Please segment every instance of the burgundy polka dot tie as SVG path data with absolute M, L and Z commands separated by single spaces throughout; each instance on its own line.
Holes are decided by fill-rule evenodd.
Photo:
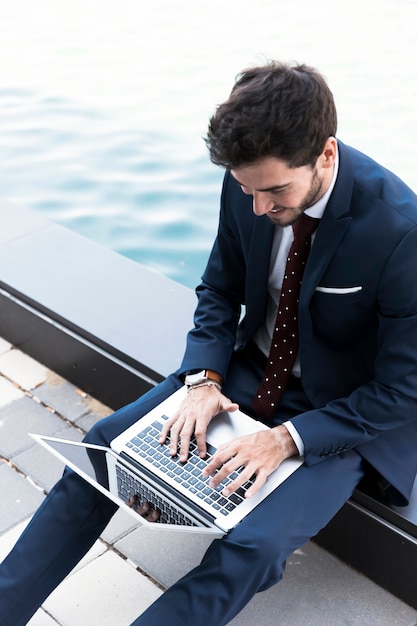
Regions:
M 282 396 L 288 383 L 298 350 L 298 306 L 301 284 L 305 266 L 311 246 L 311 236 L 318 225 L 319 221 L 304 214 L 292 224 L 294 239 L 290 248 L 283 280 L 276 321 L 266 368 L 264 374 L 251 405 L 252 409 L 263 418 L 271 419 L 276 411 Z

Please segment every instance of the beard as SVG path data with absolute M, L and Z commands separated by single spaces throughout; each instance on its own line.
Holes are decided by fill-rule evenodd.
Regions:
M 275 225 L 286 226 L 293 224 L 304 212 L 307 209 L 314 205 L 323 195 L 323 178 L 320 177 L 316 168 L 314 168 L 310 187 L 300 204 L 294 207 L 284 207 L 278 205 L 272 209 L 268 216 L 269 218 Z

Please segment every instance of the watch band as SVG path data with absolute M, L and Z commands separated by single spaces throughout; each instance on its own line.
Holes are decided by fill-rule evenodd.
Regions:
M 223 381 L 222 376 L 218 373 L 212 370 L 205 370 L 205 378 L 209 379 L 207 380 L 212 380 L 216 382 L 220 385 L 221 385 Z
M 221 375 L 215 371 L 211 370 L 203 370 L 195 372 L 189 372 L 185 377 L 185 383 L 187 387 L 195 386 L 210 382 L 216 383 L 219 386 L 221 386 L 223 380 Z

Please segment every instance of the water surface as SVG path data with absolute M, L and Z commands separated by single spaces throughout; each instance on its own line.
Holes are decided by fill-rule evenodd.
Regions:
M 397 173 L 417 190 L 414 147 L 417 143 L 417 88 L 416 43 L 417 3 L 413 0 L 361 0 L 287 3 L 267 0 L 190 1 L 144 0 L 73 0 L 69 3 L 53 0 L 15 0 L 0 7 L 0 196 L 38 211 L 60 223 L 192 287 L 200 278 L 216 229 L 222 172 L 209 162 L 202 138 L 213 107 L 227 97 L 236 74 L 243 68 L 271 57 L 314 64 L 325 74 L 336 97 L 339 113 L 339 138 L 368 153 Z

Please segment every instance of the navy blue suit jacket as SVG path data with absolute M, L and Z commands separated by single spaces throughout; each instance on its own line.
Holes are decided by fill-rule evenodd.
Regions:
M 368 157 L 338 141 L 340 159 L 337 180 L 317 232 L 304 275 L 299 307 L 300 357 L 303 387 L 314 408 L 293 418 L 293 422 L 304 442 L 306 465 L 320 462 L 330 455 L 354 448 L 382 475 L 387 495 L 397 504 L 406 504 L 417 469 L 417 197 L 402 181 Z M 224 181 L 218 234 L 201 285 L 196 289 L 199 300 L 195 316 L 195 327 L 189 334 L 181 371 L 210 367 L 226 377 L 228 364 L 233 350 L 242 348 L 265 320 L 269 266 L 274 227 L 266 216 L 256 217 L 252 210 L 252 198 L 244 194 L 231 175 L 226 173 Z M 356 288 L 360 289 L 337 294 L 334 290 Z M 245 309 L 244 320 L 239 324 L 242 305 Z

